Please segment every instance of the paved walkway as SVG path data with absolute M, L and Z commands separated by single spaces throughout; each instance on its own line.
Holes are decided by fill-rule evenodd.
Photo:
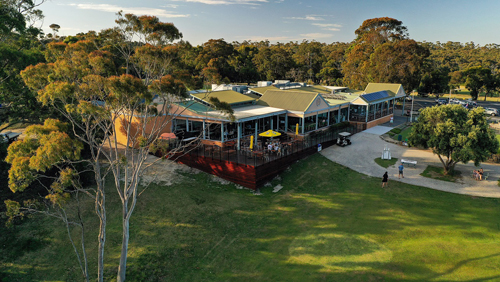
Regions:
M 456 183 L 427 178 L 419 175 L 428 165 L 441 166 L 438 156 L 427 150 L 421 150 L 386 142 L 380 138 L 380 133 L 386 128 L 379 130 L 370 130 L 378 133 L 374 134 L 366 131 L 356 134 L 351 139 L 352 145 L 344 147 L 332 146 L 321 151 L 321 154 L 335 162 L 367 175 L 381 178 L 386 170 L 389 174 L 389 186 L 391 181 L 400 181 L 406 183 L 459 194 L 464 194 L 483 197 L 500 198 L 500 188 L 497 184 L 500 176 L 500 165 L 487 163 L 481 165 L 485 172 L 489 173 L 489 178 L 485 181 L 476 181 L 470 177 L 471 170 L 477 169 L 473 163 L 464 164 L 460 163 L 456 165 L 455 169 L 462 171 L 462 178 Z M 398 171 L 399 161 L 393 166 L 386 169 L 375 163 L 374 158 L 381 157 L 384 147 L 390 148 L 393 158 L 414 160 L 418 162 L 417 168 L 409 168 L 405 166 L 404 173 L 405 178 L 398 179 Z

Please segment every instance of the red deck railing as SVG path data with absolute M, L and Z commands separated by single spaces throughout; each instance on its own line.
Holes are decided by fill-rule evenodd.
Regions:
M 353 134 L 358 132 L 357 127 L 349 127 L 311 136 L 303 140 L 298 140 L 291 142 L 284 142 L 282 151 L 280 152 L 237 150 L 231 147 L 227 147 L 215 149 L 214 146 L 201 144 L 187 148 L 182 152 L 177 153 L 170 158 L 178 162 L 214 175 L 251 189 L 257 189 L 286 169 L 289 165 L 318 151 L 318 143 L 324 148 L 336 144 L 336 140 L 339 132 L 349 132 Z

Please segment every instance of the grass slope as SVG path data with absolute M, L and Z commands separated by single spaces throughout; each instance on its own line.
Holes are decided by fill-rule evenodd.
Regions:
M 226 185 L 215 182 L 206 174 L 183 175 L 181 183 L 169 187 L 151 186 L 140 200 L 131 222 L 131 236 L 128 281 L 432 281 L 480 281 L 500 279 L 500 239 L 499 200 L 456 195 L 396 182 L 386 189 L 380 188 L 380 179 L 368 177 L 331 162 L 318 154 L 295 164 L 272 184 L 285 186 L 279 193 L 274 194 L 271 187 L 262 189 L 263 196 L 254 196 L 247 190 L 237 190 L 233 184 Z M 10 245 L 0 245 L 0 281 L 79 280 L 73 254 L 61 225 L 49 220 L 31 220 L 9 231 Z M 107 279 L 115 278 L 120 246 L 120 221 L 110 220 L 108 233 L 106 269 Z M 112 215 L 119 215 L 118 200 L 111 197 L 108 209 Z M 89 243 L 95 265 L 95 246 Z M 91 230 L 88 239 L 95 240 L 95 230 Z M 93 219 L 91 204 L 86 217 Z M 2 238 L 7 230 L 2 229 Z

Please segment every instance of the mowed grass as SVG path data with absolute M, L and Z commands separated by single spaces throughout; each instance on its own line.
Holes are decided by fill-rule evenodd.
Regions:
M 393 166 L 397 161 L 399 159 L 395 158 L 391 158 L 390 160 L 378 158 L 377 157 L 374 161 L 380 166 L 386 168 L 390 167 L 388 166 Z
M 408 137 L 408 136 L 411 132 L 412 128 L 412 126 L 409 126 L 404 129 L 399 133 L 398 134 L 394 134 L 393 137 L 394 140 L 398 140 L 400 134 L 402 136 L 401 141 L 406 141 Z
M 263 196 L 255 196 L 247 190 L 239 190 L 232 184 L 226 185 L 213 181 L 211 176 L 202 173 L 183 175 L 180 183 L 170 186 L 151 186 L 142 195 L 131 221 L 131 240 L 128 264 L 128 281 L 488 281 L 500 280 L 500 202 L 496 199 L 487 199 L 447 193 L 392 181 L 389 188 L 380 188 L 380 179 L 366 176 L 331 162 L 317 154 L 292 165 L 272 186 L 280 184 L 284 187 L 279 193 L 272 193 L 272 187 L 263 187 Z M 48 219 L 41 220 L 37 218 L 8 231 L 2 227 L 2 238 L 7 231 L 11 245 L 0 244 L 0 281 L 79 281 L 74 255 L 65 235 L 63 226 Z M 109 213 L 106 270 L 106 279 L 114 279 L 117 266 L 120 246 L 120 221 L 111 217 L 120 217 L 117 198 L 109 196 L 108 209 Z M 95 223 L 91 223 L 92 229 L 88 234 L 92 271 L 95 275 Z M 89 202 L 89 210 L 84 217 L 93 220 L 92 207 Z

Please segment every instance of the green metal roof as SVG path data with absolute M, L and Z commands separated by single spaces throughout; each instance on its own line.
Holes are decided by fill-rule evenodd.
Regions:
M 319 93 L 313 92 L 298 91 L 286 90 L 267 90 L 261 98 L 259 99 L 258 104 L 263 105 L 294 111 L 298 111 L 305 112 L 309 108 L 310 104 L 314 101 L 318 94 Z
M 308 92 L 321 93 L 319 94 L 324 93 L 326 94 L 331 93 L 331 90 L 319 85 L 314 85 L 312 86 L 306 86 L 298 88 L 294 88 L 293 91 L 301 91 Z
M 249 90 L 256 92 L 262 95 L 268 90 L 277 90 L 279 89 L 274 86 L 267 86 L 263 87 L 257 87 L 249 88 Z
M 345 100 L 341 100 L 329 98 L 325 98 L 329 105 L 334 105 L 347 104 L 354 100 L 360 96 L 359 94 L 352 94 L 350 95 L 345 93 L 341 93 L 336 95 L 342 95 L 346 97 L 346 99 Z
M 228 103 L 229 104 L 235 104 L 255 101 L 255 99 L 235 91 L 230 90 L 227 90 L 223 91 L 217 91 L 205 93 L 201 93 L 191 94 L 191 96 L 209 103 L 209 97 L 214 97 L 219 99 L 219 101 Z
M 250 94 L 244 94 L 247 96 L 256 100 L 257 100 L 261 97 L 259 95 L 252 93 L 248 93 Z
M 212 111 L 214 110 L 210 107 L 194 100 L 189 100 L 191 101 L 176 102 L 176 104 L 193 112 L 204 114 L 208 112 Z
M 398 92 L 399 90 L 402 86 L 401 84 L 383 83 L 370 83 L 366 86 L 365 91 L 366 94 L 370 93 L 382 91 L 387 91 L 391 96 L 395 96 Z

